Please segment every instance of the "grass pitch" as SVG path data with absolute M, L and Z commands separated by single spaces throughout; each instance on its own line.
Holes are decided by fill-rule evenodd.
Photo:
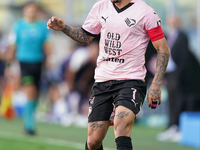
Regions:
M 37 123 L 37 136 L 28 136 L 24 134 L 23 128 L 23 124 L 21 119 L 17 119 L 10 121 L 6 121 L 0 118 L 0 150 L 84 150 L 84 147 L 87 136 L 87 128 L 81 128 L 70 126 L 72 127 L 64 127 L 59 125 L 44 123 Z M 164 130 L 160 128 L 158 129 L 154 128 L 142 127 L 134 124 L 132 132 L 132 138 L 134 150 L 188 150 L 194 150 L 196 149 L 185 147 L 181 147 L 179 144 L 170 142 L 159 142 L 155 140 L 155 135 L 160 132 Z M 113 131 L 113 127 L 110 127 L 109 131 L 104 140 L 103 144 L 105 150 L 115 150 L 115 142 Z

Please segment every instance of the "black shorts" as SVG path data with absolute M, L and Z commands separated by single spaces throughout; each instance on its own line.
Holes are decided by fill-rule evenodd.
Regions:
M 114 80 L 110 80 L 112 81 L 100 82 L 95 82 L 92 88 L 90 100 L 89 98 L 89 109 L 88 122 L 101 121 L 106 121 L 110 120 L 111 113 L 113 112 L 114 108 L 115 108 L 120 105 L 121 105 L 131 110 L 136 115 L 138 114 L 143 104 L 146 94 L 146 92 L 147 88 L 146 83 L 141 80 L 119 80 L 121 81 Z
M 20 62 L 20 66 L 21 74 L 22 83 L 23 85 L 30 84 L 34 84 L 38 87 L 36 88 L 39 88 L 39 84 L 41 76 L 42 64 L 43 63 L 28 63 Z

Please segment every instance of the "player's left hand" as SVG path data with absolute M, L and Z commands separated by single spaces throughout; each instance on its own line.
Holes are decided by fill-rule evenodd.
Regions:
M 155 109 L 155 107 L 152 108 L 152 107 L 151 106 L 153 101 L 156 102 L 158 101 L 158 105 L 162 104 L 161 103 L 161 90 L 160 85 L 158 85 L 152 84 L 149 89 L 147 94 L 147 98 L 148 106 L 151 107 L 151 109 Z

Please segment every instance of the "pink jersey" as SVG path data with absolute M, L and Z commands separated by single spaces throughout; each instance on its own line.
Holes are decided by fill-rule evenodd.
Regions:
M 97 66 L 95 70 L 95 82 L 101 82 L 109 80 L 116 80 L 135 79 L 144 80 L 146 75 L 145 60 L 145 54 L 148 43 L 150 38 L 147 32 L 152 29 L 159 27 L 161 20 L 152 8 L 142 1 L 140 0 L 132 0 L 128 5 L 121 9 L 119 9 L 109 0 L 101 0 L 94 5 L 89 14 L 85 22 L 82 27 L 83 29 L 92 34 L 97 34 L 101 33 L 100 46 L 99 55 L 97 61 Z

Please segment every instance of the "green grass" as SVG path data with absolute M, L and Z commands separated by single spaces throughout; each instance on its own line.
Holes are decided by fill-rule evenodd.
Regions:
M 16 119 L 12 121 L 6 121 L 0 118 L 0 150 L 84 150 L 84 146 L 87 136 L 87 128 L 69 127 L 65 127 L 58 125 L 43 123 L 37 123 L 37 136 L 28 136 L 23 133 L 23 125 L 21 119 Z M 158 128 L 151 128 L 134 125 L 132 132 L 132 139 L 134 147 L 134 150 L 194 150 L 196 149 L 185 147 L 181 147 L 178 143 L 168 142 L 159 142 L 155 140 L 155 135 L 164 129 Z M 110 128 L 104 140 L 103 144 L 105 150 L 114 150 L 115 148 L 114 136 L 113 131 L 113 127 Z

